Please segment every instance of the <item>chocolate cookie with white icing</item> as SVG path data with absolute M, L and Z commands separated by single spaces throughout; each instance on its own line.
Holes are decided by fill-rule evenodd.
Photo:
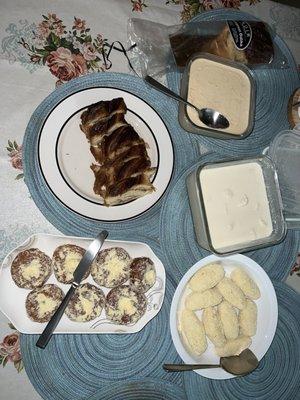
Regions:
M 66 314 L 69 319 L 76 322 L 85 322 L 90 321 L 94 319 L 100 315 L 104 306 L 105 302 L 105 296 L 102 290 L 94 285 L 87 283 L 79 285 L 71 299 L 65 311 Z
M 53 254 L 52 260 L 52 264 L 55 276 L 58 281 L 62 283 L 67 284 L 72 283 L 73 277 L 74 272 L 82 258 L 85 252 L 85 249 L 79 246 L 70 244 L 66 244 L 60 246 L 56 248 Z M 90 271 L 89 269 L 83 278 L 85 279 L 89 275 Z
M 102 250 L 98 255 L 92 265 L 91 274 L 94 280 L 98 285 L 110 288 L 118 286 L 126 282 L 129 278 L 131 259 L 130 255 L 122 248 L 118 247 L 114 247 L 108 249 Z
M 51 266 L 51 259 L 43 252 L 36 248 L 30 248 L 19 253 L 14 259 L 11 266 L 11 274 L 12 278 L 18 287 L 28 289 L 33 289 L 41 286 L 47 281 L 50 276 L 52 271 Z
M 113 322 L 118 324 L 125 325 L 135 324 L 144 314 L 146 310 L 147 306 L 147 300 L 144 294 L 137 291 L 133 289 L 127 285 L 124 285 L 114 288 L 107 294 L 106 299 L 106 303 L 105 307 L 106 313 L 106 317 Z
M 41 323 L 49 321 L 61 303 L 64 297 L 64 293 L 59 287 L 54 284 L 47 284 L 42 287 L 32 290 L 27 296 L 25 305 L 27 313 L 29 317 L 32 321 Z
M 139 257 L 132 260 L 130 267 L 130 285 L 136 290 L 143 292 L 147 292 L 154 284 L 156 280 L 156 272 L 155 267 L 153 262 L 150 258 L 146 257 Z

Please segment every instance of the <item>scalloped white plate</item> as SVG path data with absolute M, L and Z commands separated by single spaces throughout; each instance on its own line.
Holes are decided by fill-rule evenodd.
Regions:
M 9 253 L 3 261 L 0 273 L 0 310 L 7 316 L 18 331 L 28 334 L 41 334 L 47 323 L 37 323 L 30 320 L 26 313 L 25 304 L 26 297 L 31 290 L 19 288 L 12 279 L 10 271 L 11 264 L 13 260 L 19 252 L 33 247 L 38 248 L 51 257 L 55 248 L 58 246 L 69 243 L 77 245 L 86 249 L 93 239 L 88 238 L 63 236 L 46 234 L 36 234 L 31 236 L 23 243 Z M 80 323 L 71 321 L 64 315 L 54 333 L 93 333 L 134 333 L 139 331 L 153 318 L 157 315 L 161 308 L 163 302 L 165 290 L 165 270 L 162 263 L 147 244 L 141 242 L 137 242 L 110 240 L 106 240 L 103 245 L 102 249 L 118 246 L 123 248 L 129 253 L 132 258 L 144 256 L 149 258 L 154 262 L 156 270 L 156 281 L 154 285 L 146 294 L 148 303 L 146 312 L 136 324 L 126 326 L 115 324 L 106 319 L 104 309 L 101 315 L 92 321 Z M 57 282 L 53 272 L 46 283 L 55 283 L 66 293 L 70 286 Z M 82 282 L 89 282 L 97 286 L 90 275 Z M 106 295 L 110 289 L 102 287 L 101 288 Z
M 178 354 L 186 364 L 217 364 L 220 358 L 215 354 L 213 345 L 207 337 L 208 346 L 207 350 L 199 357 L 193 356 L 187 351 L 182 342 L 177 327 L 178 312 L 183 307 L 183 303 L 189 289 L 186 286 L 191 277 L 200 269 L 206 265 L 215 262 L 222 263 L 227 276 L 237 266 L 243 267 L 249 275 L 256 282 L 260 289 L 261 297 L 255 301 L 258 309 L 257 330 L 256 335 L 252 337 L 252 343 L 250 348 L 260 361 L 271 345 L 276 330 L 278 317 L 278 307 L 276 294 L 272 282 L 264 270 L 254 261 L 248 257 L 240 254 L 226 257 L 208 256 L 198 262 L 188 270 L 181 280 L 174 294 L 171 306 L 170 317 L 170 327 L 173 342 Z M 219 367 L 214 369 L 209 369 L 195 370 L 196 373 L 210 379 L 226 379 L 235 378 L 236 376 L 228 373 Z

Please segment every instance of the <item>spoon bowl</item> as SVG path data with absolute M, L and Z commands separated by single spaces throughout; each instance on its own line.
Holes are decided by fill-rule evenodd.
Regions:
M 223 116 L 223 115 L 216 111 L 210 108 L 204 108 L 200 110 L 198 109 L 197 109 L 199 117 L 200 120 L 206 125 L 212 128 L 217 129 L 225 129 L 229 127 L 229 122 L 226 117 Z
M 219 364 L 164 364 L 163 367 L 166 371 L 171 372 L 191 371 L 197 369 L 218 368 L 222 368 L 229 373 L 239 376 L 247 375 L 256 369 L 259 364 L 258 359 L 250 349 L 246 349 L 236 356 L 222 357 L 221 356 Z
M 206 125 L 211 128 L 218 129 L 225 129 L 229 127 L 229 122 L 226 117 L 221 114 L 217 111 L 210 108 L 204 108 L 200 110 L 194 105 L 183 98 L 153 78 L 147 75 L 144 79 L 150 85 L 156 89 L 178 101 L 182 102 L 191 107 L 195 109 L 198 113 L 200 121 Z

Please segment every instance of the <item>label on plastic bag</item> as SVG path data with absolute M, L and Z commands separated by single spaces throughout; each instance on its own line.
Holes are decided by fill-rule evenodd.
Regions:
M 251 41 L 252 37 L 252 30 L 250 24 L 245 21 L 233 21 L 229 20 L 231 21 L 227 21 L 228 27 L 230 31 L 233 41 L 235 45 L 238 50 L 245 50 L 249 45 Z

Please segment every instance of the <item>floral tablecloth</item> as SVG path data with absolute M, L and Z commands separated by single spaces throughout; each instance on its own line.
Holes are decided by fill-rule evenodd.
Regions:
M 41 214 L 31 199 L 23 178 L 22 165 L 22 140 L 27 123 L 36 106 L 56 87 L 78 76 L 92 72 L 108 73 L 103 57 L 104 44 L 118 40 L 125 43 L 128 18 L 135 16 L 170 25 L 187 21 L 197 13 L 214 8 L 225 7 L 234 7 L 250 13 L 266 21 L 285 39 L 299 64 L 300 60 L 299 44 L 300 40 L 300 10 L 266 0 L 260 2 L 256 0 L 241 1 L 237 0 L 103 0 L 91 0 L 87 2 L 75 0 L 54 0 L 50 2 L 42 0 L 0 0 L 0 81 L 1 93 L 0 122 L 1 202 L 0 257 L 1 261 L 9 251 L 33 233 L 40 232 L 56 233 L 57 231 Z M 40 398 L 34 391 L 23 369 L 18 333 L 4 316 L 0 313 L 0 363 L 3 367 L 0 372 L 0 398 L 21 399 L 36 399 Z M 126 61 L 122 55 L 117 53 L 112 55 L 112 72 L 128 72 Z M 288 280 L 289 284 L 300 291 L 300 258 L 299 256 Z

